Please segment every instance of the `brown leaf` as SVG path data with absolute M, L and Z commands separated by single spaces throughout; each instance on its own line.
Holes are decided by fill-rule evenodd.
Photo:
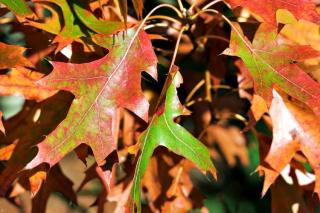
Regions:
M 0 42 L 0 69 L 6 69 L 10 68 L 25 67 L 23 66 L 29 67 L 33 67 L 33 64 L 26 58 L 23 55 L 26 49 L 23 47 L 18 46 L 14 45 L 10 45 Z
M 220 148 L 227 162 L 230 166 L 235 166 L 237 161 L 237 157 L 238 157 L 242 165 L 247 166 L 249 163 L 248 153 L 247 152 L 246 141 L 243 135 L 238 128 L 234 127 L 231 127 L 225 128 L 221 126 L 217 125 L 210 125 L 207 130 L 207 138 L 206 138 L 209 143 L 213 143 L 216 142 Z
M 320 124 L 318 117 L 307 107 L 303 104 L 289 99 L 283 93 L 281 97 L 275 90 L 273 92 L 274 98 L 269 112 L 271 116 L 273 124 L 273 141 L 270 150 L 265 159 L 265 163 L 257 169 L 265 175 L 265 180 L 262 194 L 265 194 L 267 190 L 287 164 L 289 163 L 297 151 L 301 151 L 305 156 L 313 169 L 316 176 L 316 183 L 314 191 L 319 194 L 320 192 L 320 175 L 319 164 L 320 164 L 318 154 L 320 151 L 320 133 L 318 128 Z
M 7 74 L 5 75 L 0 75 L 0 95 L 3 96 L 16 95 L 20 95 L 27 99 L 41 101 L 53 95 L 59 91 L 52 89 L 40 88 L 37 84 L 36 86 L 36 81 L 41 79 L 44 75 L 41 73 L 36 72 L 23 68 L 13 69 Z
M 268 108 L 266 103 L 265 102 L 260 96 L 256 95 L 254 95 L 251 101 L 251 106 L 250 110 L 252 111 L 254 119 L 257 121 L 260 120 L 260 119 L 264 114 L 268 112 Z
M 314 212 L 315 210 L 315 206 L 310 205 L 308 201 L 307 202 L 308 199 L 312 200 L 312 195 L 304 193 L 300 186 L 295 183 L 292 185 L 287 184 L 283 179 L 284 178 L 278 178 L 278 179 L 275 183 L 271 188 L 271 195 L 272 199 L 271 204 L 272 208 L 272 212 L 275 213 L 282 212 L 280 213 L 307 212 Z
M 43 182 L 41 187 L 39 191 L 32 201 L 32 213 L 41 213 L 45 212 L 47 202 L 49 197 L 52 192 L 59 192 L 72 202 L 76 204 L 77 202 L 76 195 L 72 187 L 73 183 L 65 176 L 59 166 L 60 165 L 55 165 L 55 166 L 51 168 L 46 179 L 47 180 Z
M 18 172 L 22 170 L 26 164 L 30 161 L 35 154 L 34 145 L 43 140 L 43 136 L 51 132 L 65 116 L 73 99 L 73 96 L 65 92 L 60 92 L 50 98 L 38 103 L 32 102 L 28 102 L 22 111 L 14 117 L 6 121 L 5 120 L 6 132 L 6 136 L 1 136 L 0 141 L 11 146 L 7 146 L 6 148 L 9 160 L 6 165 L 5 169 L 0 173 L 0 194 L 5 194 L 12 182 L 19 176 Z M 37 120 L 34 119 L 36 114 L 40 112 L 40 115 L 37 115 Z M 11 150 L 14 149 L 11 156 L 8 154 L 13 151 Z

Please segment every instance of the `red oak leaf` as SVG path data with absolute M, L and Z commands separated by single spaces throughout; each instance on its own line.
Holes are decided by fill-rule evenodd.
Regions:
M 319 83 L 313 80 L 296 62 L 301 62 L 309 59 L 320 58 L 320 52 L 307 45 L 292 45 L 282 44 L 278 38 L 277 29 L 270 25 L 265 23 L 260 25 L 251 44 L 243 34 L 239 26 L 235 24 L 233 25 L 234 29 L 231 34 L 230 48 L 225 51 L 226 54 L 240 57 L 248 69 L 250 77 L 254 80 L 254 84 L 255 92 L 266 100 L 267 104 L 270 104 L 272 99 L 272 88 L 281 88 L 284 92 L 309 106 L 317 115 L 320 115 L 320 87 Z
M 38 82 L 41 87 L 70 91 L 76 96 L 64 121 L 38 145 L 39 150 L 37 156 L 28 164 L 26 168 L 32 168 L 44 162 L 53 165 L 78 146 L 83 143 L 88 144 L 91 148 L 98 164 L 102 166 L 104 160 L 116 147 L 116 143 L 114 140 L 114 132 L 117 113 L 116 110 L 121 107 L 126 108 L 130 110 L 143 119 L 147 120 L 149 105 L 141 90 L 141 72 L 146 71 L 156 79 L 156 70 L 157 60 L 147 34 L 143 31 L 138 32 L 130 28 L 125 37 L 119 36 L 115 38 L 114 46 L 106 56 L 98 60 L 89 63 L 77 64 L 57 62 L 53 62 L 54 70 L 49 75 Z M 111 35 L 108 42 L 113 39 Z
M 247 8 L 252 12 L 258 15 L 262 18 L 264 22 L 267 22 L 276 25 L 276 13 L 278 9 L 285 9 L 292 13 L 297 19 L 302 19 L 319 24 L 320 24 L 320 15 L 317 13 L 315 4 L 309 0 L 225 0 L 234 8 L 239 6 Z

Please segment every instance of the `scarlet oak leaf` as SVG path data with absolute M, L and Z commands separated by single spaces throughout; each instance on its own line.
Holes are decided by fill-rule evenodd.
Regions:
M 179 116 L 184 114 L 186 110 L 181 104 L 177 95 L 176 87 L 178 87 L 182 82 L 182 78 L 179 71 L 174 78 L 173 81 L 167 90 L 165 103 L 156 113 L 147 129 L 142 134 L 140 139 L 141 145 L 141 153 L 136 166 L 131 196 L 137 208 L 138 212 L 141 212 L 140 193 L 140 181 L 146 170 L 151 157 L 156 147 L 160 146 L 164 146 L 175 153 L 189 159 L 199 167 L 204 170 L 211 170 L 215 176 L 215 169 L 212 163 L 208 149 L 200 142 L 181 126 L 174 122 L 174 119 Z
M 278 9 L 285 9 L 292 13 L 297 19 L 302 19 L 319 24 L 320 24 L 320 15 L 317 13 L 315 4 L 310 0 L 224 0 L 228 3 L 234 8 L 239 6 L 247 8 L 252 12 L 260 16 L 263 20 L 263 21 L 271 24 L 276 25 L 276 13 Z
M 36 157 L 28 164 L 27 168 L 31 168 L 43 162 L 49 163 L 51 166 L 55 164 L 71 151 L 81 144 L 85 143 L 90 146 L 97 161 L 98 165 L 102 165 L 104 160 L 116 147 L 116 143 L 114 140 L 114 132 L 117 113 L 116 110 L 121 107 L 126 108 L 130 110 L 143 119 L 147 121 L 148 109 L 149 105 L 142 92 L 140 84 L 141 80 L 141 72 L 146 71 L 155 78 L 156 76 L 156 70 L 157 60 L 147 35 L 144 31 L 137 32 L 132 29 L 127 32 L 126 38 L 122 37 L 115 41 L 115 47 L 104 57 L 100 59 L 89 63 L 77 64 L 57 62 L 52 62 L 54 67 L 53 71 L 49 75 L 38 82 L 40 87 L 70 91 L 76 96 L 64 121 L 50 134 L 46 138 L 43 142 L 38 145 L 39 151 Z
M 14 45 L 10 45 L 0 42 L 0 69 L 4 69 L 22 67 L 24 66 L 29 67 L 33 67 L 32 63 L 26 58 L 23 55 L 23 51 L 24 53 L 26 49 L 23 47 L 18 46 Z
M 320 191 L 320 172 L 319 168 L 320 162 L 319 156 L 320 150 L 320 135 L 319 128 L 320 122 L 317 116 L 307 107 L 304 104 L 291 101 L 283 94 L 281 97 L 274 89 L 273 93 L 274 97 L 269 112 L 271 116 L 273 124 L 273 140 L 269 152 L 264 161 L 268 166 L 262 165 L 258 168 L 265 176 L 263 191 L 263 194 L 265 194 L 270 185 L 275 181 L 279 174 L 290 161 L 296 152 L 301 151 L 305 156 L 313 169 L 316 176 L 316 182 L 314 191 L 319 195 Z
M 255 92 L 266 100 L 269 105 L 272 99 L 272 88 L 279 88 L 291 96 L 302 102 L 307 104 L 317 115 L 320 115 L 320 85 L 301 69 L 295 62 L 299 62 L 308 59 L 320 57 L 320 53 L 307 45 L 300 45 L 292 46 L 280 43 L 277 39 L 277 29 L 270 25 L 266 24 L 261 24 L 255 36 L 252 45 L 243 34 L 239 26 L 234 24 L 234 29 L 231 34 L 230 48 L 225 51 L 226 54 L 240 57 L 243 61 L 248 69 L 254 81 Z

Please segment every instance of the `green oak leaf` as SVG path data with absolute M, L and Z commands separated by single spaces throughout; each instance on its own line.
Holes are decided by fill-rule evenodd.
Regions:
M 44 23 L 40 23 L 29 20 L 28 24 L 46 31 L 57 35 L 53 42 L 59 44 L 57 51 L 58 51 L 72 42 L 81 38 L 91 36 L 96 33 L 107 35 L 111 35 L 125 29 L 124 24 L 120 22 L 112 21 L 99 20 L 93 15 L 91 11 L 87 10 L 88 4 L 87 6 L 88 1 L 80 0 L 82 1 L 70 1 L 70 5 L 67 0 L 34 0 L 35 3 L 39 3 L 51 11 L 54 15 L 48 22 Z M 61 9 L 62 13 L 62 17 L 60 17 L 57 10 L 57 6 Z M 62 18 L 63 23 L 59 22 Z
M 124 23 L 118 21 L 114 21 L 100 20 L 95 17 L 91 11 L 87 9 L 88 5 L 87 6 L 88 1 L 84 0 L 76 0 L 78 1 L 73 1 L 73 8 L 77 16 L 81 21 L 84 25 L 93 31 L 100 34 L 108 35 L 116 33 L 121 30 L 125 29 Z
M 147 166 L 154 151 L 159 146 L 164 146 L 175 153 L 184 157 L 192 161 L 201 169 L 212 172 L 212 173 L 216 178 L 216 170 L 210 158 L 209 150 L 198 140 L 194 136 L 181 126 L 173 121 L 175 118 L 186 113 L 187 109 L 182 106 L 177 95 L 176 87 L 178 87 L 182 82 L 182 77 L 178 71 L 167 91 L 165 103 L 155 114 L 148 127 L 142 134 L 140 138 L 141 148 L 141 153 L 136 166 L 131 195 L 133 201 L 137 208 L 138 212 L 141 212 L 140 193 L 140 181 L 146 170 Z
M 52 14 L 56 15 L 47 23 L 40 23 L 29 20 L 28 24 L 35 27 L 57 35 L 52 43 L 58 43 L 57 51 L 62 49 L 69 44 L 81 37 L 84 37 L 92 35 L 92 32 L 85 27 L 77 17 L 74 13 L 67 0 L 34 0 L 35 3 L 43 4 L 46 8 L 50 10 L 51 12 L 57 10 L 57 5 L 61 9 L 62 13 L 62 17 L 59 16 L 61 15 L 57 11 Z M 60 19 L 64 22 L 62 24 Z M 57 17 L 56 13 L 59 14 Z

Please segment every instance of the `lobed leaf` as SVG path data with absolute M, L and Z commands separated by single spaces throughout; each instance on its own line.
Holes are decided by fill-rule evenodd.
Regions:
M 147 166 L 154 151 L 159 146 L 164 146 L 175 153 L 184 157 L 190 160 L 203 170 L 210 170 L 215 175 L 217 174 L 212 163 L 208 149 L 199 141 L 181 126 L 174 122 L 174 119 L 184 114 L 186 110 L 181 104 L 178 97 L 176 88 L 182 83 L 182 77 L 178 71 L 167 91 L 165 103 L 156 113 L 149 126 L 142 134 L 140 139 L 141 147 L 141 153 L 137 162 L 131 194 L 133 200 L 137 208 L 138 212 L 141 212 L 140 193 L 140 181 L 146 170 Z
M 38 103 L 32 102 L 28 102 L 21 112 L 9 120 L 5 121 L 6 135 L 0 135 L 1 145 L 7 145 L 0 149 L 1 160 L 6 160 L 6 167 L 0 172 L 0 195 L 4 195 L 8 190 L 10 186 L 17 177 L 19 177 L 20 173 L 27 164 L 35 156 L 36 152 L 32 147 L 44 139 L 44 136 L 49 134 L 65 117 L 74 97 L 70 94 L 66 92 L 60 92 L 55 95 Z
M 87 9 L 86 0 L 79 0 L 77 1 L 73 1 L 73 7 L 75 12 L 77 16 L 81 21 L 84 25 L 93 31 L 100 34 L 109 35 L 114 34 L 121 30 L 125 29 L 125 27 L 123 23 L 122 22 L 98 20 L 92 13 L 92 12 Z
M 292 13 L 297 19 L 302 19 L 319 24 L 320 24 L 320 14 L 316 11 L 316 7 L 314 3 L 310 0 L 224 0 L 228 3 L 234 8 L 239 6 L 247 8 L 252 12 L 256 14 L 261 17 L 263 21 L 271 24 L 276 26 L 276 12 L 280 9 L 285 9 Z
M 70 91 L 76 96 L 70 108 L 66 118 L 52 133 L 47 136 L 43 142 L 38 145 L 39 151 L 36 157 L 28 164 L 27 168 L 32 168 L 44 162 L 53 165 L 78 146 L 83 143 L 88 144 L 92 149 L 98 165 L 102 165 L 104 160 L 112 151 L 116 149 L 116 144 L 114 140 L 114 127 L 117 115 L 116 110 L 121 107 L 126 108 L 130 110 L 143 119 L 147 120 L 149 104 L 143 95 L 140 84 L 141 80 L 141 72 L 146 71 L 155 78 L 157 61 L 147 34 L 143 31 L 138 32 L 131 28 L 127 33 L 126 37 L 117 37 L 114 47 L 106 56 L 100 59 L 89 63 L 77 64 L 58 62 L 53 62 L 54 69 L 48 76 L 38 81 L 40 88 L 46 88 Z
M 318 117 L 309 109 L 304 104 L 293 101 L 284 95 L 280 96 L 274 89 L 273 94 L 274 97 L 269 111 L 273 124 L 273 140 L 269 152 L 264 161 L 270 166 L 268 167 L 263 164 L 258 168 L 265 176 L 263 191 L 264 195 L 269 187 L 275 181 L 279 174 L 292 159 L 296 152 L 300 151 L 305 155 L 314 171 L 316 178 L 316 182 L 314 191 L 319 195 L 320 191 L 320 173 L 319 166 L 320 162 L 317 154 L 320 152 L 320 133 L 318 128 L 320 124 Z
M 255 36 L 252 44 L 245 38 L 239 26 L 234 25 L 235 29 L 232 31 L 231 36 L 230 47 L 225 52 L 226 54 L 240 57 L 243 61 L 250 72 L 250 74 L 254 81 L 255 92 L 266 100 L 269 105 L 272 98 L 272 88 L 277 88 L 282 90 L 291 96 L 302 102 L 307 104 L 317 115 L 320 115 L 320 85 L 315 81 L 300 67 L 295 63 L 309 59 L 320 57 L 320 53 L 307 45 L 287 45 L 277 41 L 277 29 L 268 24 L 261 24 Z

